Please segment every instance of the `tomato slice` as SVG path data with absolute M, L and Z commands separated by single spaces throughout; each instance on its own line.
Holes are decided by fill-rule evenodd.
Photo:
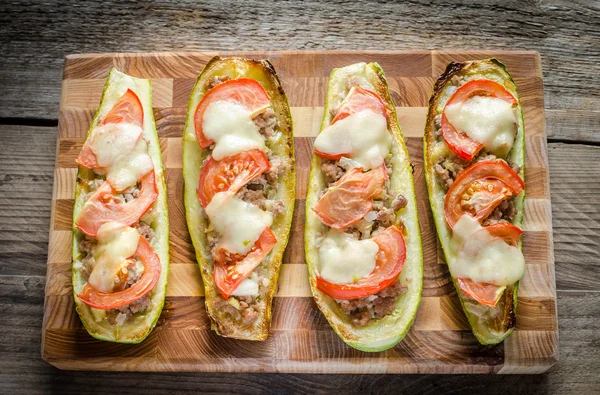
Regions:
M 139 280 L 130 287 L 122 291 L 110 293 L 104 293 L 97 290 L 88 283 L 85 284 L 81 293 L 77 295 L 79 299 L 91 307 L 104 310 L 118 308 L 131 303 L 147 295 L 153 288 L 159 279 L 162 268 L 159 258 L 148 242 L 144 237 L 140 236 L 137 249 L 134 255 L 140 260 L 144 267 L 144 272 Z
M 521 193 L 524 188 L 524 183 L 517 173 L 512 170 L 504 160 L 495 160 L 493 161 L 482 161 L 474 164 L 459 174 L 449 190 L 445 198 L 445 216 L 449 227 L 453 228 L 457 221 L 464 213 L 468 213 L 478 220 L 484 219 L 506 198 Z
M 129 88 L 117 101 L 99 124 L 102 125 L 113 123 L 131 123 L 143 127 L 143 107 L 137 95 Z M 76 160 L 77 163 L 82 166 L 90 169 L 99 168 L 96 158 L 88 139 L 84 144 L 84 145 Z
M 501 287 L 493 284 L 476 282 L 468 278 L 457 278 L 457 282 L 463 294 L 467 297 L 475 300 L 479 303 L 491 307 L 495 307 L 500 295 L 498 291 Z
M 99 124 L 102 125 L 112 123 L 131 123 L 139 126 L 143 126 L 143 107 L 137 95 L 130 89 L 128 89 L 115 104 L 111 110 L 107 114 Z
M 263 232 L 250 251 L 245 257 L 234 256 L 230 256 L 222 249 L 217 252 L 216 256 L 212 256 L 215 260 L 214 273 L 214 278 L 216 286 L 222 296 L 226 299 L 234 292 L 244 279 L 248 277 L 252 272 L 262 261 L 274 246 L 277 242 L 277 238 L 271 229 L 267 227 Z
M 85 203 L 79 216 L 76 221 L 76 226 L 83 232 L 88 235 L 95 237 L 100 227 L 105 223 L 115 221 L 128 226 L 134 224 L 145 214 L 156 199 L 158 195 L 154 171 L 152 171 L 142 178 L 140 192 L 138 198 L 128 203 L 116 203 L 114 200 L 115 191 L 112 187 L 109 182 L 104 182 Z
M 406 248 L 402 230 L 396 226 L 391 226 L 384 231 L 375 235 L 372 239 L 380 247 L 377 256 L 375 269 L 367 276 L 352 284 L 336 284 L 328 281 L 319 276 L 316 277 L 317 288 L 324 293 L 336 299 L 340 299 L 347 300 L 360 298 L 378 293 L 396 280 L 402 270 L 406 256 Z
M 495 306 L 500 295 L 499 291 L 501 287 L 493 284 L 477 282 L 469 278 L 457 278 L 457 282 L 464 295 L 475 300 L 479 303 L 489 306 Z M 516 247 L 523 231 L 515 225 L 508 223 L 501 223 L 485 227 L 477 232 L 486 232 L 496 238 L 501 238 L 509 245 Z M 477 235 L 473 235 L 469 240 L 478 239 Z
M 322 152 L 317 149 L 314 149 L 315 154 L 320 157 L 326 159 L 334 160 L 338 160 L 343 157 L 346 156 L 346 157 L 350 157 L 351 153 L 334 153 L 336 154 Z
M 210 103 L 218 101 L 228 101 L 240 104 L 252 113 L 256 113 L 270 104 L 270 99 L 267 93 L 261 84 L 257 80 L 246 78 L 238 78 L 229 80 L 217 85 L 205 93 L 197 107 L 194 116 L 194 122 L 197 139 L 202 148 L 208 148 L 214 141 L 203 134 L 202 128 L 204 112 Z
M 378 94 L 369 90 L 359 87 L 352 87 L 346 97 L 342 102 L 331 123 L 332 124 L 353 114 L 369 108 L 374 112 L 382 115 L 387 118 L 387 113 L 385 104 Z M 337 160 L 344 156 L 350 157 L 351 153 L 325 153 L 315 149 L 314 151 L 316 155 L 322 158 L 333 160 Z
M 484 79 L 470 81 L 459 87 L 447 102 L 445 108 L 449 105 L 464 102 L 475 96 L 487 96 L 501 99 L 507 101 L 513 106 L 517 105 L 517 101 L 513 95 L 502 85 L 496 82 Z M 441 123 L 443 137 L 450 149 L 460 157 L 470 162 L 484 146 L 482 144 L 472 139 L 465 133 L 454 128 L 443 112 Z
M 457 154 L 461 158 L 470 161 L 480 152 L 484 145 L 472 139 L 465 133 L 458 132 L 449 122 L 445 114 L 443 114 L 441 122 L 442 132 L 445 141 L 452 151 Z
M 198 196 L 203 207 L 208 205 L 216 193 L 227 191 L 237 192 L 250 181 L 256 178 L 269 169 L 271 166 L 267 158 L 261 150 L 254 149 L 231 156 L 226 157 L 218 161 L 211 157 L 206 163 L 200 175 L 199 184 L 197 190 Z
M 492 236 L 501 238 L 511 246 L 516 247 L 521 236 L 523 232 L 521 229 L 514 225 L 509 223 L 498 223 L 498 224 L 487 226 L 479 231 L 486 231 Z
M 86 140 L 78 156 L 75 160 L 78 165 L 91 169 L 100 168 L 97 162 L 96 156 L 91 148 L 91 144 Z
M 373 199 L 381 195 L 385 181 L 387 180 L 387 173 L 383 164 L 382 166 L 363 173 L 361 168 L 355 168 L 348 171 L 336 182 L 330 187 L 313 208 L 313 210 L 319 217 L 324 224 L 334 229 L 341 230 L 357 222 L 361 219 L 372 209 L 373 203 Z
M 486 79 L 479 79 L 470 81 L 459 87 L 446 103 L 446 105 L 463 102 L 474 96 L 489 96 L 501 99 L 508 102 L 513 106 L 517 105 L 517 100 L 504 86 L 497 82 Z
M 387 118 L 387 113 L 385 104 L 380 96 L 374 92 L 360 87 L 354 86 L 350 90 L 347 96 L 345 97 L 336 113 L 336 114 L 331 123 L 332 124 L 353 114 L 364 110 L 369 109 L 378 114 L 380 114 Z

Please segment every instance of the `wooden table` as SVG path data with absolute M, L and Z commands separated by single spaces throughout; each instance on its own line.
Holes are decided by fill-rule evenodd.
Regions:
M 7 393 L 109 391 L 131 392 L 143 388 L 145 393 L 180 390 L 223 392 L 378 392 L 435 393 L 459 391 L 505 393 L 511 391 L 536 392 L 587 393 L 600 391 L 600 229 L 600 106 L 600 12 L 597 2 L 586 0 L 574 4 L 564 1 L 526 3 L 505 1 L 495 6 L 471 5 L 426 6 L 416 2 L 385 6 L 373 1 L 342 4 L 319 2 L 270 4 L 250 0 L 237 7 L 217 1 L 180 1 L 133 5 L 82 1 L 69 5 L 46 2 L 42 5 L 7 3 L 0 4 L 0 41 L 4 54 L 0 61 L 0 267 L 0 388 Z M 543 68 L 551 184 L 560 338 L 560 360 L 547 374 L 538 376 L 463 376 L 211 374 L 161 374 L 61 372 L 40 359 L 41 325 L 46 268 L 51 191 L 54 171 L 55 142 L 63 56 L 81 52 L 287 49 L 524 49 L 540 51 Z

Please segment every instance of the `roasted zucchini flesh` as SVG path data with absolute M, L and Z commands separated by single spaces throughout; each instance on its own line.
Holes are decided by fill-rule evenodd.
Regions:
M 94 200 L 94 193 L 109 185 L 110 174 L 105 177 L 80 164 L 77 176 L 73 217 L 73 260 L 72 279 L 74 296 L 77 312 L 90 335 L 101 340 L 125 343 L 138 343 L 145 339 L 155 325 L 161 313 L 165 299 L 169 262 L 169 238 L 166 184 L 159 143 L 153 116 L 151 84 L 149 80 L 131 77 L 111 68 L 103 93 L 100 105 L 91 123 L 87 136 L 89 141 L 94 130 L 108 123 L 128 123 L 129 118 L 138 116 L 141 129 L 135 129 L 141 132 L 140 144 L 145 141 L 143 150 L 146 161 L 153 170 L 149 188 L 155 191 L 148 203 L 129 225 L 137 229 L 128 228 L 144 247 L 146 257 L 151 256 L 155 283 L 148 294 L 141 290 L 144 296 L 127 305 L 116 308 L 94 308 L 90 305 L 111 305 L 117 297 L 123 299 L 122 293 L 116 292 L 103 303 L 87 282 L 93 275 L 89 272 L 97 266 L 105 253 L 99 253 L 99 222 L 95 220 L 103 216 L 93 215 L 88 209 L 90 201 Z M 118 109 L 120 100 L 129 95 L 139 104 Z M 117 200 L 129 200 L 133 195 L 125 190 Z M 150 265 L 141 271 L 137 262 L 138 275 L 150 274 Z M 96 300 L 87 300 L 85 289 L 96 296 Z M 119 222 L 122 217 L 113 215 L 113 221 Z M 128 290 L 138 289 L 135 282 Z M 143 253 L 138 247 L 135 257 Z M 95 234 L 98 229 L 98 237 L 91 237 L 90 233 Z M 130 114 L 131 109 L 136 108 L 136 114 Z M 116 207 L 127 206 L 119 203 Z M 129 273 L 128 281 L 133 281 Z
M 188 227 L 193 243 L 204 283 L 206 307 L 214 330 L 221 336 L 247 340 L 266 340 L 270 327 L 273 296 L 276 290 L 280 266 L 289 235 L 295 199 L 295 176 L 294 145 L 291 114 L 287 99 L 273 67 L 267 59 L 258 61 L 239 58 L 226 58 L 216 57 L 209 61 L 198 78 L 191 94 L 183 139 L 183 172 L 185 185 L 184 200 Z M 250 85 L 260 84 L 259 90 L 266 94 L 269 108 L 268 117 L 262 120 L 253 117 L 254 124 L 269 128 L 260 139 L 267 148 L 261 150 L 269 159 L 272 169 L 276 164 L 285 167 L 267 183 L 255 186 L 256 190 L 250 190 L 249 184 L 243 188 L 248 196 L 263 193 L 260 202 L 250 201 L 253 211 L 259 205 L 265 210 L 273 209 L 272 201 L 280 208 L 273 215 L 271 230 L 277 241 L 270 251 L 252 272 L 252 280 L 259 285 L 255 295 L 246 296 L 227 295 L 215 280 L 216 262 L 213 257 L 215 228 L 209 219 L 207 212 L 215 198 L 206 191 L 205 184 L 198 188 L 203 169 L 216 161 L 225 162 L 228 158 L 216 159 L 216 153 L 230 148 L 220 140 L 215 145 L 203 147 L 197 135 L 195 115 L 204 97 L 220 96 L 224 86 L 232 86 L 230 94 L 240 96 L 238 87 L 233 86 L 238 82 Z M 219 210 L 210 210 L 209 215 L 217 215 Z M 207 203 L 212 196 L 206 211 L 202 203 Z M 265 174 L 250 182 L 258 182 Z M 205 116 L 201 124 L 207 125 Z M 199 199 L 198 192 L 202 196 L 203 202 Z
M 475 167 L 478 162 L 500 163 L 507 168 L 506 173 L 510 172 L 524 181 L 524 130 L 522 110 L 516 85 L 504 65 L 496 59 L 451 63 L 436 82 L 430 101 L 424 136 L 425 173 L 430 203 L 439 238 L 446 261 L 451 263 L 450 269 L 459 299 L 474 334 L 481 344 L 498 344 L 514 331 L 516 320 L 518 281 L 498 289 L 496 304 L 485 305 L 466 295 L 457 281 L 456 273 L 453 274 L 452 264 L 457 261 L 457 251 L 452 245 L 453 232 L 446 221 L 449 216 L 445 211 L 445 198 L 451 192 L 456 179 Z M 450 148 L 443 123 L 448 121 L 442 118 L 447 104 L 451 101 L 457 91 L 469 85 L 483 86 L 485 91 L 485 84 L 492 86 L 498 93 L 475 94 L 471 97 L 486 97 L 498 98 L 500 94 L 512 101 L 512 112 L 507 113 L 514 119 L 512 124 L 516 131 L 509 145 L 505 145 L 509 151 L 503 153 L 501 148 L 493 157 L 487 145 L 483 148 L 465 159 L 457 154 L 456 148 Z M 503 217 L 502 223 L 522 228 L 525 191 L 510 197 L 510 203 L 514 209 L 507 220 Z M 482 223 L 485 227 L 491 223 L 485 216 Z M 486 115 L 487 119 L 501 119 L 497 118 Z M 521 245 L 520 239 L 516 244 L 520 249 Z
M 323 238 L 332 229 L 325 225 L 317 206 L 329 184 L 323 165 L 331 163 L 315 153 L 312 158 L 306 204 L 305 249 L 312 292 L 318 306 L 340 338 L 349 345 L 359 350 L 376 352 L 390 348 L 402 340 L 412 325 L 421 299 L 423 274 L 422 251 L 412 170 L 408 152 L 398 122 L 395 107 L 390 95 L 383 70 L 377 63 L 360 63 L 333 70 L 329 80 L 321 132 L 331 125 L 335 117 L 341 119 L 340 111 L 346 98 L 360 93 L 365 101 L 377 104 L 380 99 L 384 108 L 379 110 L 382 115 L 387 114 L 387 126 L 384 117 L 380 130 L 389 150 L 384 163 L 389 175 L 385 185 L 390 194 L 389 203 L 394 196 L 403 195 L 403 207 L 396 209 L 388 208 L 391 212 L 389 223 L 380 229 L 386 232 L 393 228 L 392 222 L 402 229 L 405 246 L 405 260 L 401 272 L 387 288 L 395 287 L 402 291 L 392 303 L 388 312 L 381 317 L 369 316 L 367 312 L 362 312 L 365 320 L 360 322 L 344 312 L 339 302 L 319 288 L 320 276 L 320 256 Z M 347 222 L 333 217 L 328 223 L 348 230 Z M 375 239 L 363 232 L 360 240 L 352 239 L 351 243 L 361 243 Z M 366 174 L 354 168 L 346 172 L 345 176 L 353 171 L 360 176 Z M 363 218 L 376 215 L 372 211 Z M 374 167 L 370 172 L 380 171 Z M 371 276 L 368 272 L 362 278 Z M 373 102 L 373 96 L 378 98 Z

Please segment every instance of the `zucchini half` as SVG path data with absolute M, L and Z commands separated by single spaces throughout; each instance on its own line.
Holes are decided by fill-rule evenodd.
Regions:
M 513 146 L 506 159 L 520 166 L 519 176 L 524 180 L 524 126 L 521 104 L 515 83 L 504 65 L 495 58 L 484 60 L 455 63 L 451 62 L 435 84 L 429 104 L 429 109 L 425 127 L 424 142 L 425 174 L 430 203 L 439 239 L 447 262 L 455 258 L 449 247 L 452 232 L 446 223 L 444 213 L 444 200 L 446 193 L 438 181 L 434 167 L 440 158 L 454 156 L 442 138 L 436 142 L 434 120 L 436 115 L 441 113 L 453 92 L 451 81 L 455 76 L 469 80 L 485 78 L 501 84 L 518 100 L 517 116 L 518 129 Z M 496 308 L 486 307 L 468 299 L 463 298 L 454 276 L 452 277 L 459 299 L 474 335 L 481 344 L 491 345 L 499 343 L 512 333 L 516 324 L 516 317 L 518 282 L 513 287 L 507 287 Z M 517 213 L 512 224 L 522 228 L 525 191 L 515 198 Z
M 293 134 L 291 112 L 285 94 L 273 67 L 267 59 L 258 61 L 234 57 L 224 58 L 217 56 L 209 61 L 198 78 L 191 94 L 183 137 L 183 158 L 184 200 L 188 228 L 194 246 L 204 285 L 206 309 L 211 320 L 211 327 L 221 336 L 247 340 L 264 341 L 268 336 L 271 321 L 272 301 L 276 289 L 280 266 L 289 236 L 295 200 L 295 183 L 296 177 Z M 209 223 L 196 191 L 205 159 L 209 152 L 201 147 L 196 138 L 194 124 L 194 113 L 206 91 L 205 87 L 208 80 L 217 76 L 226 76 L 232 79 L 244 77 L 254 79 L 262 85 L 268 94 L 278 123 L 275 129 L 276 133 L 273 141 L 266 140 L 266 145 L 276 156 L 288 158 L 291 170 L 279 177 L 276 194 L 273 198 L 282 200 L 286 208 L 285 212 L 275 218 L 271 228 L 277 239 L 277 243 L 259 266 L 266 270 L 269 280 L 263 293 L 263 284 L 259 286 L 262 308 L 256 320 L 251 325 L 240 325 L 229 316 L 214 308 L 213 303 L 223 299 L 215 285 L 213 275 L 214 264 L 207 241 L 206 233 Z
M 398 122 L 394 103 L 391 98 L 382 68 L 376 63 L 359 63 L 333 70 L 330 75 L 321 131 L 331 123 L 332 117 L 331 110 L 338 107 L 349 91 L 347 83 L 350 78 L 363 87 L 378 93 L 385 103 L 388 116 L 388 129 L 393 137 L 391 153 L 391 161 L 393 172 L 390 178 L 391 190 L 394 194 L 402 193 L 408 201 L 407 207 L 396 212 L 396 219 L 401 219 L 405 225 L 406 260 L 399 278 L 402 285 L 407 288 L 407 292 L 400 296 L 393 312 L 363 327 L 352 326 L 350 319 L 342 312 L 334 299 L 320 291 L 316 286 L 317 266 L 319 255 L 316 241 L 319 236 L 324 234 L 328 228 L 324 225 L 312 209 L 318 201 L 320 191 L 327 186 L 321 169 L 322 159 L 313 153 L 306 202 L 305 251 L 312 293 L 318 306 L 334 330 L 345 343 L 359 350 L 374 352 L 391 348 L 403 339 L 414 321 L 421 298 L 423 277 L 422 250 L 412 170 L 407 148 Z
M 79 250 L 79 243 L 84 236 L 74 225 L 84 204 L 84 197 L 88 191 L 84 181 L 94 179 L 95 175 L 92 170 L 79 166 L 77 178 L 73 216 L 73 261 L 72 276 L 73 292 L 77 311 L 88 333 L 99 340 L 123 343 L 139 343 L 144 340 L 155 326 L 164 305 L 169 265 L 169 231 L 166 184 L 159 143 L 152 108 L 152 90 L 150 80 L 131 77 L 113 68 L 110 71 L 105 85 L 100 104 L 88 130 L 87 137 L 98 123 L 112 108 L 118 99 L 129 89 L 136 93 L 142 104 L 144 114 L 143 123 L 143 132 L 148 144 L 148 152 L 153 161 L 158 194 L 157 198 L 144 218 L 155 232 L 151 245 L 159 257 L 162 267 L 160 278 L 150 293 L 152 307 L 144 313 L 134 315 L 133 321 L 118 325 L 112 325 L 103 319 L 105 315 L 103 310 L 94 309 L 79 300 L 77 296 L 85 284 L 77 264 L 83 257 Z

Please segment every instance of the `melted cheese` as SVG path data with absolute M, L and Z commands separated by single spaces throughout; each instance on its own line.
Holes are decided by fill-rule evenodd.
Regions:
M 202 130 L 205 136 L 215 141 L 216 145 L 212 153 L 214 159 L 219 160 L 225 157 L 234 155 L 247 150 L 258 149 L 264 152 L 266 150 L 265 143 L 265 138 L 260 134 L 258 126 L 253 121 L 250 113 L 244 106 L 234 103 L 222 101 L 217 101 L 208 105 L 203 115 L 203 119 Z
M 99 229 L 97 234 L 98 244 L 95 251 L 95 263 L 88 280 L 89 284 L 99 291 L 106 293 L 113 292 L 115 285 L 119 283 L 119 278 L 118 276 L 120 272 L 126 273 L 129 263 L 128 258 L 132 257 L 137 249 L 140 235 L 136 229 L 121 224 L 116 222 L 109 222 L 102 225 Z
M 509 152 L 512 147 L 517 129 L 517 121 L 514 109 L 509 102 L 501 99 L 484 96 L 474 96 L 466 101 L 446 106 L 444 112 L 448 120 L 456 129 L 465 133 L 474 140 L 484 145 L 486 150 L 498 156 L 503 157 Z
M 376 262 L 376 256 L 379 250 L 378 245 L 370 239 L 360 240 L 355 239 L 350 235 L 346 233 L 331 229 L 324 238 L 319 249 L 319 275 L 326 280 L 332 283 L 341 284 L 346 284 L 355 282 L 368 275 L 374 270 Z
M 215 230 L 221 237 L 217 243 L 217 247 L 223 248 L 227 251 L 244 255 L 248 253 L 256 241 L 267 227 L 271 226 L 273 219 L 273 215 L 269 212 L 265 212 L 256 206 L 235 197 L 230 192 L 220 192 L 215 195 L 205 209 L 211 223 Z
M 250 278 L 245 278 L 239 285 L 230 295 L 237 296 L 258 296 L 259 292 L 258 282 L 254 279 Z
M 361 164 L 365 170 L 375 168 L 381 165 L 389 154 L 391 149 L 392 138 L 387 128 L 387 122 L 385 117 L 367 109 L 351 115 L 328 126 L 321 131 L 317 137 L 314 144 L 315 149 L 324 153 L 335 154 L 343 153 L 348 154 L 350 158 Z
M 148 147 L 146 142 L 142 137 L 143 131 L 141 127 L 128 123 L 112 123 L 95 127 L 90 138 L 91 148 L 95 155 L 99 167 L 103 168 L 107 179 L 116 191 L 121 191 L 136 184 L 142 177 L 153 169 L 153 163 L 151 158 L 148 154 Z
M 485 229 L 470 215 L 464 213 L 454 227 L 451 247 L 457 254 L 455 259 L 451 259 L 449 266 L 454 277 L 469 278 L 475 281 L 502 286 L 511 285 L 522 278 L 525 270 L 525 262 L 522 252 L 516 247 L 508 245 L 503 239 L 491 236 L 488 231 L 479 231 Z

